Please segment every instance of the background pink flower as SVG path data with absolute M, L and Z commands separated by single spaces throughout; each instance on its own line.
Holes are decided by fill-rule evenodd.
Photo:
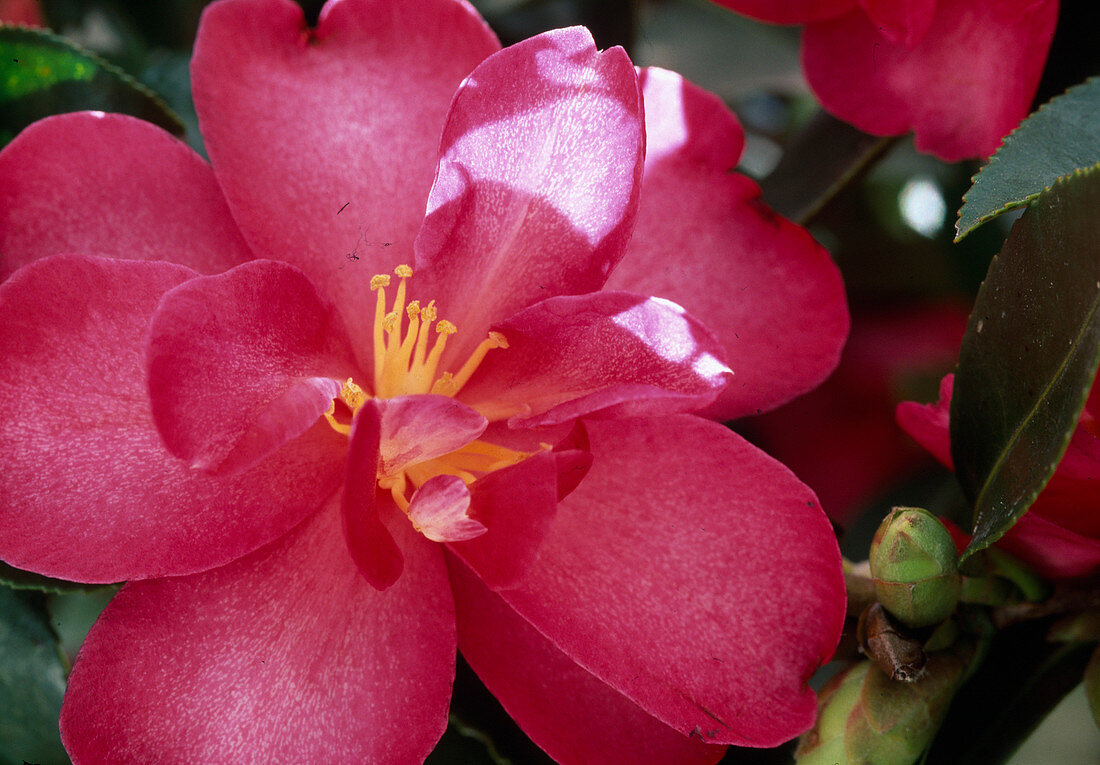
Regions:
M 899 3 L 876 0 L 713 0 L 719 4 L 760 20 L 783 24 L 805 24 L 802 53 L 804 71 L 814 93 L 827 111 L 873 135 L 894 135 L 913 130 L 917 149 L 949 161 L 992 155 L 1002 139 L 1029 111 L 1053 36 L 1058 13 L 1058 0 L 920 0 Z
M 71 678 L 61 721 L 64 740 L 77 761 L 230 758 L 404 761 L 424 758 L 444 728 L 457 647 L 532 739 L 561 761 L 716 761 L 724 743 L 775 745 L 811 725 L 815 700 L 805 681 L 836 645 L 844 610 L 838 551 L 815 497 L 788 470 L 723 427 L 684 412 L 704 406 L 717 417 L 762 411 L 814 387 L 834 366 L 848 326 L 842 283 L 828 255 L 805 232 L 762 207 L 755 184 L 729 172 L 741 152 L 741 129 L 719 101 L 667 71 L 636 73 L 620 49 L 599 53 L 583 29 L 552 32 L 503 51 L 470 6 L 450 0 L 351 0 L 326 6 L 314 31 L 285 0 L 228 0 L 206 10 L 193 61 L 194 93 L 211 165 L 153 126 L 117 115 L 69 114 L 35 123 L 0 153 L 0 399 L 0 439 L 7 461 L 0 483 L 0 555 L 14 565 L 81 582 L 129 581 L 90 633 Z M 392 394 L 360 402 L 346 378 L 378 394 L 373 278 L 407 262 L 414 266 L 408 294 L 459 326 L 438 363 L 454 374 L 489 332 L 502 331 L 510 346 L 492 350 L 456 397 Z M 446 549 L 415 530 L 389 485 L 376 492 L 377 466 L 446 454 L 483 433 L 486 441 L 525 454 L 517 465 L 485 470 L 469 486 L 468 515 L 488 528 L 481 538 L 458 540 L 462 488 L 445 480 L 416 519 L 443 527 Z
M 1094 387 L 1067 449 L 1054 474 L 1027 512 L 996 544 L 1022 559 L 1047 578 L 1060 579 L 1084 576 L 1100 570 L 1100 464 L 1100 439 L 1097 435 L 1096 416 L 1100 411 L 1099 388 Z M 898 406 L 897 419 L 900 426 L 947 467 L 952 468 L 949 434 L 949 414 L 954 375 L 949 375 L 942 381 L 939 401 L 928 406 L 906 401 Z

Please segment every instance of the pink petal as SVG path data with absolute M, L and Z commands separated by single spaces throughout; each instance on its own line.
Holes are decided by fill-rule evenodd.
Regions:
M 741 127 L 719 99 L 670 72 L 649 68 L 642 73 L 646 112 L 648 151 L 638 224 L 627 255 L 609 279 L 607 287 L 663 297 L 676 301 L 716 333 L 735 378 L 706 412 L 709 417 L 728 419 L 773 408 L 815 387 L 836 367 L 849 324 L 842 279 L 829 255 L 804 229 L 776 215 L 759 201 L 760 189 L 749 179 L 731 172 L 744 142 Z
M 166 293 L 150 323 L 146 352 L 150 395 L 155 423 L 169 451 L 200 470 L 233 472 L 250 467 L 315 424 L 339 394 L 342 381 L 356 373 L 346 333 L 335 310 L 323 302 L 308 279 L 297 268 L 260 259 L 219 275 L 194 279 Z
M 900 428 L 949 469 L 953 469 L 950 446 L 949 423 L 950 402 L 952 393 L 954 374 L 949 374 L 942 379 L 939 392 L 939 401 L 934 404 L 924 405 L 913 402 L 903 402 L 898 405 L 896 411 L 896 419 Z
M 859 0 L 861 6 L 879 32 L 893 43 L 911 48 L 921 41 L 933 22 L 938 0 Z
M 396 475 L 411 465 L 439 457 L 461 448 L 481 436 L 487 425 L 486 419 L 471 408 L 451 398 L 440 395 L 414 395 L 382 400 L 378 398 L 372 403 L 379 408 L 381 418 L 380 475 Z
M 349 440 L 346 481 L 342 499 L 342 524 L 349 551 L 360 571 L 369 583 L 380 591 L 390 587 L 400 578 L 404 565 L 403 555 L 393 536 L 382 522 L 381 515 L 385 508 L 393 508 L 393 502 L 380 501 L 376 487 L 380 445 L 381 411 L 375 399 L 364 404 L 353 424 Z
M 598 290 L 623 252 L 634 221 L 644 153 L 642 110 L 635 71 L 624 51 L 617 47 L 599 54 L 588 31 L 578 27 L 548 32 L 508 48 L 484 61 L 459 89 L 443 131 L 441 159 L 428 203 L 428 214 L 416 241 L 417 265 L 431 269 L 420 294 L 438 299 L 441 315 L 457 323 L 460 333 L 447 353 L 458 360 L 484 337 L 490 325 L 543 298 Z
M 559 462 L 553 452 L 540 452 L 518 464 L 489 473 L 473 484 L 468 515 L 488 529 L 486 533 L 468 541 L 451 542 L 450 549 L 475 570 L 484 582 L 492 589 L 515 586 L 526 575 L 539 553 L 542 544 L 552 525 L 558 504 L 559 486 Z
M 509 713 L 532 739 L 558 762 L 617 765 L 622 762 L 696 764 L 715 763 L 722 757 L 726 747 L 707 745 L 694 737 L 687 738 L 648 714 L 631 701 L 577 665 L 483 585 L 464 565 L 449 560 L 457 614 L 459 643 L 462 654 Z
M 1100 539 L 1062 526 L 1040 514 L 1035 505 L 997 542 L 997 546 L 1018 557 L 1047 579 L 1056 580 L 1084 577 L 1100 571 Z
M 229 562 L 284 534 L 323 503 L 339 484 L 343 440 L 326 425 L 315 427 L 252 470 L 224 480 L 196 473 L 165 451 L 154 425 L 147 397 L 142 350 L 147 324 L 164 292 L 196 275 L 174 264 L 61 256 L 33 262 L 0 286 L 0 448 L 5 463 L 0 478 L 0 557 L 13 565 L 55 577 L 86 582 L 106 582 L 193 573 Z
M 192 68 L 194 96 L 206 146 L 241 230 L 259 254 L 298 265 L 340 309 L 365 367 L 370 368 L 372 312 L 360 310 L 372 275 L 412 261 L 412 243 L 422 219 L 436 161 L 439 136 L 454 90 L 479 62 L 500 47 L 492 33 L 468 3 L 451 0 L 347 0 L 325 6 L 316 31 L 306 28 L 300 6 L 288 0 L 218 3 L 205 9 L 197 38 Z
M 470 492 L 462 479 L 452 475 L 438 475 L 423 483 L 410 500 L 409 517 L 415 528 L 430 540 L 438 542 L 460 542 L 476 538 L 488 531 L 483 524 L 469 517 L 467 512 L 470 507 Z
M 1058 0 L 1007 0 L 995 3 L 984 0 L 957 0 L 939 3 L 929 32 L 911 49 L 880 34 L 862 11 L 806 27 L 803 39 L 803 65 L 809 82 L 825 109 L 872 135 L 894 135 L 913 129 L 917 148 L 949 161 L 988 156 L 1027 113 L 1040 78 L 1057 19 Z
M 49 117 L 28 127 L 0 153 L 0 281 L 28 262 L 48 255 L 74 252 L 115 258 L 172 261 L 205 273 L 216 273 L 253 258 L 239 232 L 209 166 L 185 144 L 150 123 L 122 115 L 83 112 Z
M 76 762 L 419 762 L 430 752 L 445 728 L 455 656 L 454 612 L 443 563 L 436 547 L 419 538 L 401 518 L 394 526 L 409 564 L 402 582 L 383 594 L 368 586 L 344 551 L 336 508 L 331 506 L 274 545 L 230 565 L 201 575 L 130 584 L 116 596 L 86 639 L 71 677 L 61 716 L 62 738 Z
M 816 20 L 829 18 L 845 12 L 856 6 L 857 0 L 713 0 L 718 4 L 759 20 L 780 24 L 798 24 Z
M 837 645 L 844 617 L 844 590 L 836 540 L 812 493 L 782 466 L 723 427 L 696 417 L 681 415 L 665 418 L 589 422 L 594 462 L 590 474 L 559 507 L 558 514 L 533 566 L 515 589 L 502 589 L 499 595 L 573 660 L 674 729 L 708 742 L 772 747 L 807 729 L 815 718 L 815 699 L 806 681 Z
M 691 411 L 710 403 L 732 378 L 723 358 L 723 351 L 707 329 L 678 306 L 667 301 L 623 292 L 602 292 L 585 295 L 551 298 L 524 310 L 495 327 L 507 339 L 508 348 L 492 350 L 460 396 L 463 401 L 496 420 L 512 415 L 511 425 L 554 425 L 597 412 L 601 416 L 633 416 Z

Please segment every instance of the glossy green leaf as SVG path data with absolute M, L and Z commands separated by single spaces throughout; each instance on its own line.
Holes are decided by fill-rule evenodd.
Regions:
M 960 354 L 950 414 L 952 455 L 958 479 L 974 510 L 974 537 L 963 559 L 999 539 L 1026 510 L 1052 474 L 1067 445 L 1095 375 L 1100 350 L 1100 172 L 1100 166 L 1058 181 L 1038 198 L 1014 226 L 1000 254 L 992 262 L 973 309 Z
M 57 729 L 57 724 L 65 682 L 65 671 L 55 638 L 40 608 L 35 605 L 38 595 L 16 592 L 0 586 L 0 763 L 68 763 Z
M 96 110 L 124 113 L 147 120 L 177 135 L 184 135 L 184 125 L 159 97 L 119 69 L 62 38 L 42 30 L 1 26 L 0 31 L 0 145 L 9 141 L 28 124 L 49 115 L 82 110 Z
M 1050 101 L 1022 122 L 1004 141 L 1002 146 L 974 178 L 972 187 L 964 196 L 956 228 L 956 242 L 982 224 L 1007 211 L 1027 204 L 1061 177 L 1096 164 L 1100 159 L 1100 78 L 1092 78 Z

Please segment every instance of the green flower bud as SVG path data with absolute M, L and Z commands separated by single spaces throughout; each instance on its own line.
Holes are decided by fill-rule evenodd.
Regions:
M 969 660 L 969 649 L 939 653 L 929 657 L 928 665 L 915 682 L 894 681 L 874 662 L 864 661 L 850 667 L 828 682 L 819 697 L 819 716 L 814 728 L 801 737 L 795 756 L 798 765 L 908 765 L 918 761 L 922 752 L 928 747 L 951 700 L 965 673 Z
M 883 521 L 877 530 L 871 545 L 869 560 L 872 576 L 879 601 L 896 618 L 910 627 L 923 627 L 941 622 L 953 613 L 959 597 L 961 580 L 958 570 L 957 550 L 949 533 L 936 517 L 921 508 L 895 508 Z

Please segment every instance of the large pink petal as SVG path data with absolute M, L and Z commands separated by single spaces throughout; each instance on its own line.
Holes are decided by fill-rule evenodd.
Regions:
M 914 130 L 917 148 L 949 161 L 991 155 L 1005 135 L 1026 115 L 1038 83 L 1057 21 L 1058 0 L 952 0 L 939 2 L 931 28 L 916 47 L 909 48 L 880 35 L 862 10 L 806 27 L 803 40 L 803 65 L 809 82 L 825 109 L 872 135 L 892 135 Z
M 428 204 L 428 214 L 416 242 L 417 264 L 431 270 L 420 294 L 438 299 L 442 316 L 458 323 L 460 332 L 448 350 L 449 358 L 460 358 L 483 338 L 490 325 L 541 299 L 561 294 L 579 294 L 599 289 L 624 250 L 634 223 L 644 152 L 642 109 L 635 71 L 620 47 L 599 53 L 588 31 L 580 27 L 544 33 L 500 52 L 483 62 L 458 90 L 442 136 L 442 154 Z
M 856 6 L 857 0 L 714 0 L 717 4 L 722 5 L 742 14 L 764 21 L 780 24 L 798 24 L 832 17 L 843 13 Z
M 1038 513 L 1034 505 L 1032 509 L 1020 518 L 997 543 L 999 547 L 1015 555 L 1035 569 L 1042 576 L 1055 580 L 1086 576 L 1100 571 L 1100 540 L 1062 526 Z
M 330 507 L 272 546 L 228 566 L 195 576 L 130 584 L 115 597 L 88 636 L 71 675 L 61 717 L 62 736 L 69 752 L 77 762 L 410 762 L 423 760 L 445 729 L 455 655 L 454 608 L 440 551 L 411 531 L 403 518 L 394 526 L 409 565 L 401 582 L 383 594 L 371 588 L 344 550 L 336 507 Z
M 494 589 L 515 586 L 526 574 L 538 555 L 542 544 L 552 525 L 558 504 L 560 467 L 558 455 L 551 452 L 540 452 L 517 464 L 489 473 L 473 484 L 469 516 L 487 528 L 488 532 L 471 540 L 452 543 L 449 548 L 474 569 L 486 584 Z
M 471 408 L 449 397 L 440 395 L 413 395 L 373 401 L 373 405 L 379 408 L 381 418 L 380 475 L 396 475 L 409 466 L 445 455 L 468 444 L 483 433 L 487 425 L 486 419 Z
M 306 28 L 300 7 L 289 0 L 232 1 L 208 6 L 200 24 L 192 67 L 195 101 L 207 150 L 241 229 L 258 254 L 299 265 L 342 312 L 365 367 L 369 368 L 372 312 L 360 310 L 372 275 L 413 259 L 412 245 L 423 215 L 436 161 L 440 133 L 454 90 L 481 60 L 499 48 L 496 39 L 469 4 L 455 0 L 347 0 L 324 7 L 316 31 Z
M 760 188 L 748 178 L 732 173 L 744 142 L 740 125 L 719 99 L 670 72 L 650 68 L 643 73 L 648 149 L 638 224 L 627 255 L 608 280 L 608 287 L 668 298 L 680 304 L 715 333 L 726 349 L 725 359 L 734 372 L 734 380 L 705 413 L 722 420 L 770 409 L 816 386 L 836 367 L 849 324 L 842 278 L 827 252 L 802 228 L 776 215 L 760 201 Z
M 910 48 L 919 43 L 933 23 L 938 0 L 860 0 L 860 4 L 878 31 L 890 41 Z
M 356 372 L 347 336 L 338 313 L 320 298 L 312 284 L 299 270 L 282 263 L 259 259 L 220 275 L 196 278 L 166 293 L 152 318 L 145 350 L 153 417 L 169 451 L 199 470 L 232 472 L 250 467 L 315 424 L 340 392 L 342 382 Z
M 463 655 L 489 689 L 528 735 L 558 762 L 616 765 L 622 762 L 696 764 L 715 763 L 722 757 L 726 747 L 705 744 L 697 738 L 684 736 L 643 711 L 638 706 L 576 664 L 482 584 L 465 566 L 448 558 L 458 617 L 459 646 Z
M 251 259 L 252 255 L 239 232 L 209 166 L 187 146 L 164 131 L 141 120 L 121 115 L 86 112 L 49 117 L 28 127 L 0 153 L 0 281 L 32 260 L 50 255 L 76 252 L 115 258 L 172 261 L 205 273 L 216 273 Z
M 510 416 L 512 425 L 551 425 L 599 412 L 601 416 L 632 416 L 693 411 L 711 402 L 732 378 L 721 347 L 707 329 L 680 307 L 663 300 L 622 292 L 602 292 L 579 296 L 564 296 L 545 300 L 494 326 L 507 339 L 508 348 L 492 350 L 460 396 L 464 402 L 495 420 Z
M 63 256 L 33 262 L 0 286 L 0 452 L 5 456 L 0 484 L 0 557 L 13 565 L 68 580 L 106 582 L 191 573 L 229 562 L 284 534 L 321 504 L 339 484 L 343 439 L 322 423 L 251 470 L 225 480 L 196 473 L 166 451 L 153 424 L 145 383 L 143 344 L 147 324 L 164 292 L 196 275 L 174 264 Z
M 562 504 L 536 561 L 517 588 L 500 590 L 501 596 L 572 659 L 676 730 L 707 742 L 773 746 L 809 728 L 815 717 L 815 698 L 806 681 L 836 647 L 844 616 L 844 589 L 836 540 L 811 491 L 782 466 L 721 426 L 693 416 L 588 422 L 594 461 L 590 474 Z

